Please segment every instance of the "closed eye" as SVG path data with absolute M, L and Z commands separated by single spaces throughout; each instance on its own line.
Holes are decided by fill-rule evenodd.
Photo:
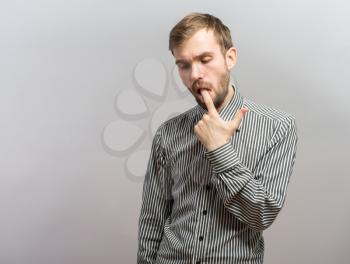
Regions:
M 211 58 L 209 57 L 205 57 L 207 58 L 204 58 L 200 61 L 203 63 L 207 63 L 211 61 Z
M 187 69 L 191 66 L 189 64 L 185 63 L 179 63 L 177 64 L 180 69 Z

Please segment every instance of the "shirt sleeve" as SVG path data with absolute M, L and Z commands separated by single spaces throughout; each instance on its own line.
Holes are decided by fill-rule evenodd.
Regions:
M 205 152 L 206 157 L 210 160 L 214 174 L 211 180 L 216 188 L 220 197 L 221 197 L 225 207 L 241 221 L 245 223 L 251 228 L 257 230 L 263 230 L 270 226 L 277 216 L 282 207 L 285 200 L 288 182 L 295 162 L 297 138 L 295 119 L 291 118 L 287 121 L 281 122 L 269 144 L 268 150 L 258 163 L 256 167 L 253 171 L 246 167 L 241 161 L 230 141 L 214 150 Z
M 142 201 L 141 210 L 139 218 L 138 243 L 137 262 L 139 264 L 146 264 L 155 263 L 159 246 L 163 236 L 163 230 L 165 222 L 171 211 L 172 203 L 169 187 L 170 186 L 167 182 L 165 161 L 161 144 L 160 130 L 158 129 L 154 137 L 152 144 L 151 151 L 148 163 L 143 185 Z

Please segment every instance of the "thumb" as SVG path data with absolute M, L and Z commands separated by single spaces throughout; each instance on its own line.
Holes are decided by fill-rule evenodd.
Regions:
M 243 107 L 237 111 L 233 119 L 234 120 L 229 121 L 229 126 L 233 133 L 234 132 L 239 128 L 239 127 L 242 120 L 245 115 L 249 110 L 248 108 L 244 107 Z

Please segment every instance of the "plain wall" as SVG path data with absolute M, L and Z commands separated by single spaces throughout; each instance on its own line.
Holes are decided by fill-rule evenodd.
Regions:
M 348 252 L 350 229 L 348 224 L 350 216 L 349 167 L 350 97 L 348 68 L 350 64 L 349 3 L 345 1 L 171 1 L 64 1 L 53 0 L 49 1 L 0 1 L 0 264 L 17 264 L 136 263 L 137 227 L 140 208 L 143 176 L 154 131 L 162 121 L 194 105 L 195 101 L 179 82 L 172 56 L 168 50 L 168 34 L 173 25 L 190 11 L 213 13 L 231 28 L 234 44 L 238 50 L 238 62 L 231 74 L 242 95 L 258 103 L 271 106 L 292 114 L 296 117 L 299 139 L 296 163 L 289 187 L 285 205 L 274 224 L 265 233 L 265 263 L 322 263 L 350 264 Z

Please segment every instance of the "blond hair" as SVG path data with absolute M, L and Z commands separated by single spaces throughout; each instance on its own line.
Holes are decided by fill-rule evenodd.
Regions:
M 231 35 L 229 28 L 225 25 L 224 25 L 220 19 L 214 16 L 209 14 L 199 13 L 194 12 L 187 15 L 174 26 L 170 32 L 169 37 L 169 49 L 173 54 L 173 49 L 176 47 L 180 47 L 184 42 L 190 38 L 199 30 L 205 28 L 208 30 L 213 30 L 214 35 L 221 49 L 223 55 L 225 55 L 226 51 L 233 46 Z

